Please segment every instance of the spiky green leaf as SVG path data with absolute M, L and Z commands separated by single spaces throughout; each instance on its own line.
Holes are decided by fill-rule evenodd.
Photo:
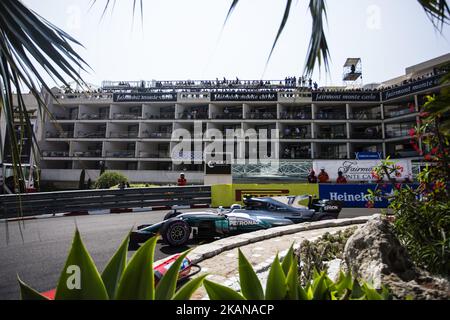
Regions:
M 264 300 L 264 294 L 262 286 L 252 266 L 241 251 L 239 249 L 239 275 L 240 279 L 241 291 L 244 297 L 248 300 Z
M 60 276 L 55 295 L 55 300 L 106 300 L 109 298 L 105 286 L 92 258 L 83 244 L 79 231 L 76 229 L 74 239 L 67 259 Z

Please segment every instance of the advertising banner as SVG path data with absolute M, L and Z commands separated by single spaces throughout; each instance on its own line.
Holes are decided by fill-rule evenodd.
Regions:
M 373 168 L 381 164 L 381 160 L 318 160 L 313 162 L 313 168 L 317 176 L 323 167 L 330 178 L 329 183 L 335 183 L 338 176 L 338 172 L 342 171 L 348 182 L 374 182 L 377 180 L 372 177 L 372 172 Z M 412 168 L 410 160 L 391 160 L 403 168 L 400 176 L 395 178 L 401 181 L 407 178 L 412 179 Z
M 440 76 L 435 76 L 420 80 L 397 87 L 383 92 L 383 101 L 392 99 L 400 97 L 406 95 L 429 89 L 439 85 Z
M 269 92 L 260 92 L 257 91 L 253 92 L 211 92 L 211 101 L 270 101 L 275 102 L 278 100 L 278 96 L 277 92 L 273 91 Z
M 177 93 L 167 93 L 161 92 L 163 93 L 113 93 L 113 101 L 116 102 L 177 102 Z
M 355 153 L 357 161 L 358 160 L 380 160 L 382 157 L 381 152 L 357 152 Z
M 349 91 L 333 92 L 322 92 L 318 91 L 312 93 L 312 100 L 315 102 L 337 101 L 342 102 L 377 102 L 381 101 L 379 92 L 353 92 Z
M 388 196 L 392 194 L 392 190 L 393 188 L 391 184 L 381 185 L 383 184 L 319 184 L 319 197 L 322 199 L 327 199 L 341 201 L 344 208 L 365 208 L 368 202 L 368 190 L 373 190 L 377 189 L 381 191 L 384 196 Z M 389 204 L 388 200 L 384 197 L 375 197 L 374 208 L 387 208 Z M 417 188 L 419 184 L 408 184 L 413 188 Z M 402 188 L 408 185 L 406 184 L 402 184 Z
M 378 186 L 375 184 L 362 184 L 358 185 L 352 184 L 319 184 L 319 197 L 322 199 L 327 199 L 339 201 L 343 202 L 343 207 L 350 208 L 362 208 L 366 207 L 368 200 L 367 196 L 369 189 L 374 190 Z M 387 208 L 388 204 L 387 200 L 380 197 L 380 198 L 375 199 L 374 208 Z M 392 192 L 392 188 L 390 185 L 383 189 L 383 193 L 388 194 Z

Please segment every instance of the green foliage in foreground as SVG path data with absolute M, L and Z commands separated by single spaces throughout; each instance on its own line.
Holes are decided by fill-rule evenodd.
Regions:
M 187 300 L 202 285 L 205 275 L 188 281 L 177 291 L 177 281 L 181 264 L 188 252 L 180 256 L 155 287 L 153 268 L 154 253 L 157 237 L 152 238 L 139 248 L 128 263 L 127 260 L 127 253 L 129 241 L 129 234 L 108 263 L 102 274 L 99 273 L 91 257 L 85 247 L 77 230 L 75 234 L 71 249 L 57 285 L 55 300 L 166 300 Z M 46 300 L 46 298 L 19 279 L 22 300 Z M 79 276 L 77 279 L 77 271 Z
M 205 280 L 204 285 L 211 300 L 386 300 L 390 298 L 388 290 L 384 288 L 379 292 L 373 288 L 368 283 L 355 280 L 350 274 L 341 273 L 338 280 L 334 283 L 326 274 L 326 272 L 315 272 L 312 280 L 307 286 L 301 286 L 299 281 L 298 266 L 297 260 L 294 255 L 292 246 L 287 255 L 281 263 L 277 255 L 269 272 L 265 292 L 253 268 L 240 250 L 239 253 L 239 272 L 241 288 L 241 294 L 227 287 Z
M 195 278 L 184 284 L 181 288 L 177 289 L 177 282 L 181 265 L 188 252 L 183 253 L 170 268 L 155 287 L 153 268 L 154 253 L 157 237 L 150 239 L 138 249 L 129 262 L 127 262 L 127 253 L 129 241 L 129 234 L 108 263 L 102 274 L 99 273 L 90 255 L 85 247 L 77 230 L 75 234 L 71 249 L 57 285 L 55 300 L 185 300 L 189 300 L 194 292 L 203 284 L 211 300 L 314 300 L 347 300 L 351 299 L 366 300 L 381 300 L 388 299 L 389 295 L 386 289 L 379 292 L 366 283 L 361 283 L 342 273 L 338 281 L 334 282 L 328 278 L 325 272 L 320 273 L 315 272 L 312 282 L 305 287 L 301 286 L 299 281 L 298 266 L 292 247 L 281 264 L 277 255 L 270 270 L 265 291 L 251 265 L 244 255 L 239 250 L 239 271 L 241 287 L 241 294 L 229 288 L 205 279 L 206 275 Z M 46 298 L 18 278 L 22 300 L 46 300 Z
M 96 183 L 96 188 L 99 189 L 108 189 L 121 183 L 126 183 L 129 179 L 121 173 L 112 171 L 107 171 L 100 176 Z

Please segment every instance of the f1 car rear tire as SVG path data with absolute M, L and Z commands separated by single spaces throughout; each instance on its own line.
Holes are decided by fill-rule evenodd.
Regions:
M 177 219 L 175 220 L 169 221 L 162 227 L 161 234 L 165 243 L 169 244 L 171 246 L 182 246 L 186 244 L 189 240 L 191 231 L 191 228 L 188 223 L 182 220 Z

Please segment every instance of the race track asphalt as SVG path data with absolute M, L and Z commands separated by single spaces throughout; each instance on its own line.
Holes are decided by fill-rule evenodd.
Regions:
M 18 222 L 0 223 L 0 300 L 20 298 L 17 281 L 17 275 L 29 285 L 39 291 L 46 291 L 55 287 L 69 250 L 76 226 L 80 231 L 83 241 L 101 273 L 106 264 L 132 227 L 142 224 L 151 224 L 161 221 L 168 211 L 154 211 L 152 212 L 98 215 L 71 217 L 59 217 Z M 186 250 L 187 246 L 176 250 L 158 242 L 155 254 L 155 260 Z M 380 210 L 358 209 L 345 209 L 340 216 L 344 218 L 374 214 Z M 130 250 L 129 257 L 134 253 Z

